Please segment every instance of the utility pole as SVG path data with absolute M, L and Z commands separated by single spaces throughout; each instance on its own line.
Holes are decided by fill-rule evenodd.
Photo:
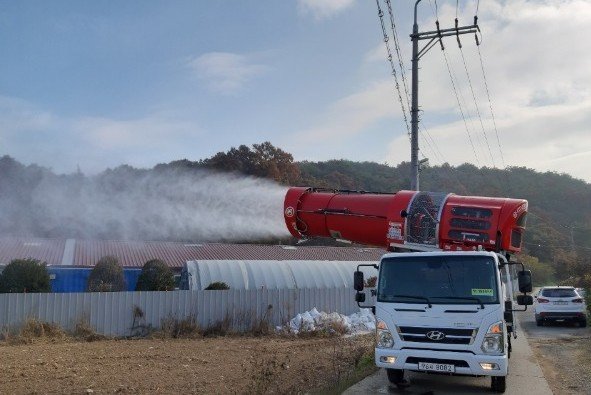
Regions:
M 413 44 L 412 53 L 412 84 L 411 123 L 411 189 L 419 191 L 419 179 L 420 163 L 418 159 L 419 151 L 418 135 L 419 125 L 419 119 L 418 90 L 419 86 L 418 73 L 418 65 L 419 59 L 433 47 L 438 41 L 441 45 L 441 49 L 444 50 L 442 38 L 447 36 L 456 35 L 458 43 L 461 47 L 459 36 L 460 34 L 477 33 L 479 30 L 477 23 L 477 17 L 475 16 L 473 25 L 463 26 L 458 26 L 458 18 L 455 19 L 455 28 L 443 29 L 439 29 L 439 21 L 436 21 L 437 30 L 424 32 L 419 32 L 417 20 L 417 11 L 418 5 L 421 0 L 416 0 L 414 8 L 414 17 L 413 32 L 410 36 Z M 419 50 L 419 40 L 429 40 L 422 49 Z

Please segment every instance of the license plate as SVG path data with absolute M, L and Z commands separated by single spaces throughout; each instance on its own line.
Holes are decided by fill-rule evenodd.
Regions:
M 418 369 L 420 370 L 437 372 L 454 373 L 455 371 L 455 366 L 451 364 L 443 364 L 424 362 L 419 362 L 418 365 Z
M 555 305 L 565 305 L 569 303 L 566 301 L 556 301 L 552 303 Z

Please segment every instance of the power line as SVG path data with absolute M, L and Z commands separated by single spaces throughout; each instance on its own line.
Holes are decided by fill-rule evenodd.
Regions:
M 384 14 L 381 8 L 379 0 L 376 0 L 376 4 L 378 9 L 378 14 L 383 34 L 383 38 L 386 48 L 388 54 L 387 59 L 390 63 L 392 74 L 395 80 L 395 85 L 402 110 L 403 116 L 406 126 L 408 135 L 410 136 L 410 128 L 407 116 L 407 112 L 405 108 L 400 89 L 397 73 L 389 43 L 389 37 L 385 25 L 383 18 Z
M 485 71 L 482 57 L 480 49 L 480 44 L 476 36 L 477 42 L 477 48 L 479 56 L 482 73 L 486 92 L 487 96 L 493 124 L 496 136 L 497 142 L 498 147 L 500 152 L 503 168 L 507 168 L 504 158 L 503 151 L 501 145 L 499 134 L 493 109 L 490 93 L 488 85 Z
M 442 164 L 441 168 L 447 172 L 450 178 L 454 179 L 458 186 L 463 189 L 462 193 L 468 193 L 468 188 L 461 182 L 459 177 L 455 168 L 450 165 L 448 166 L 443 166 L 443 164 L 448 162 L 437 146 L 434 139 L 431 136 L 425 127 L 423 125 L 424 134 L 420 135 L 423 139 L 427 146 L 432 150 L 434 155 Z M 423 137 L 427 135 L 427 138 Z M 431 142 L 428 142 L 430 138 Z M 432 149 L 434 145 L 435 149 Z
M 392 31 L 392 35 L 394 39 L 395 48 L 398 60 L 399 69 L 402 79 L 407 101 L 408 108 L 410 108 L 410 95 L 408 91 L 408 85 L 405 73 L 406 68 L 405 67 L 402 55 L 401 56 L 400 45 L 398 39 L 398 34 L 393 9 L 391 5 L 391 0 L 385 0 L 390 18 L 390 26 Z M 424 124 L 421 124 L 425 133 L 431 140 L 423 138 L 424 141 L 434 155 L 435 156 L 440 155 L 442 164 L 445 160 L 435 141 L 430 136 Z M 425 158 L 424 154 L 420 152 L 421 156 Z
M 410 101 L 410 95 L 408 89 L 404 63 L 403 64 L 403 60 L 400 49 L 400 45 L 398 39 L 398 35 L 396 27 L 395 19 L 393 11 L 390 0 L 384 0 L 387 6 L 390 19 L 391 28 L 395 46 L 395 50 L 397 55 L 401 75 L 405 92 L 407 103 L 408 108 L 411 108 Z
M 473 87 L 465 58 L 462 47 L 458 38 L 459 47 L 464 67 L 469 85 L 470 89 L 474 102 L 477 115 L 478 116 L 484 137 L 491 159 L 494 168 L 496 168 L 492 152 L 487 136 L 482 118 L 480 112 L 475 93 Z M 457 18 L 456 23 L 457 25 Z
M 478 166 L 481 165 L 477 154 L 476 145 L 481 145 L 482 143 L 476 134 L 473 141 L 469 128 L 468 123 L 475 129 L 474 121 L 471 119 L 466 101 L 461 93 L 456 87 L 456 82 L 457 78 L 455 78 L 448 59 L 444 51 L 444 58 L 448 71 L 454 92 L 462 118 L 475 159 Z M 436 0 L 433 1 L 429 0 L 429 5 L 438 25 L 438 6 Z M 497 137 L 497 143 L 501 152 L 501 158 L 504 169 L 506 167 L 502 150 L 500 147 L 500 141 L 495 119 L 493 114 L 493 123 Z M 485 131 L 483 130 L 489 155 L 495 168 L 494 157 Z M 485 81 L 485 86 L 487 90 L 487 96 L 489 99 L 489 105 L 492 114 L 492 103 L 490 99 L 490 91 L 488 91 L 488 86 Z M 459 2 L 456 2 L 456 18 L 458 14 Z M 469 75 L 467 72 L 471 90 L 473 91 Z M 465 59 L 462 52 L 465 68 L 466 64 Z M 479 115 L 481 122 L 481 126 L 483 127 L 481 115 Z M 479 2 L 476 9 L 476 13 L 478 12 Z M 475 26 L 477 22 L 477 17 L 475 17 Z M 487 148 L 483 148 L 484 152 L 487 152 Z M 477 113 L 481 113 L 480 112 L 477 106 Z M 481 67 L 483 64 L 481 60 Z
M 460 100 L 456 87 L 455 81 L 453 77 L 451 69 L 445 51 L 442 51 L 443 55 L 447 68 L 450 78 L 454 94 L 455 94 L 461 116 L 463 120 L 470 144 L 472 148 L 475 159 L 478 165 L 480 165 L 476 151 L 468 126 Z

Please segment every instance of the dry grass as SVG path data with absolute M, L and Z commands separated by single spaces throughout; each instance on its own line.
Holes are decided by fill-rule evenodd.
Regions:
M 199 338 L 203 336 L 195 318 L 196 317 L 191 316 L 183 319 L 179 319 L 171 315 L 166 318 L 161 320 L 161 325 L 160 329 L 153 332 L 150 336 L 154 338 L 169 338 L 180 339 L 178 338 L 190 339 Z
M 58 342 L 66 340 L 68 339 L 67 333 L 58 325 L 53 323 L 43 322 L 32 318 L 27 320 L 17 332 L 12 333 L 5 329 L 2 334 L 3 339 L 9 342 L 9 344 L 30 344 L 37 341 L 41 341 Z
M 97 333 L 86 318 L 82 317 L 75 323 L 75 327 L 72 333 L 72 337 L 77 340 L 83 340 L 88 342 L 108 339 L 108 337 L 104 335 Z

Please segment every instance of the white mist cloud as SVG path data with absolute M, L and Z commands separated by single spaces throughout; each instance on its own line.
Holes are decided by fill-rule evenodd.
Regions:
M 260 75 L 268 69 L 265 65 L 255 63 L 249 56 L 225 52 L 212 52 L 201 55 L 191 61 L 187 64 L 196 74 L 200 80 L 205 81 L 209 88 L 214 91 L 223 94 L 233 94 L 241 90 L 251 81 Z
M 38 225 L 30 232 L 44 232 L 53 235 L 70 235 L 81 238 L 148 240 L 240 241 L 283 238 L 289 235 L 283 220 L 283 204 L 286 188 L 264 179 L 201 171 L 189 173 L 180 171 L 148 172 L 125 168 L 118 168 L 110 174 L 67 183 L 63 178 L 47 177 L 39 185 L 32 195 L 34 211 L 39 217 L 31 222 Z
M 298 0 L 298 8 L 300 12 L 305 15 L 309 14 L 318 20 L 330 18 L 348 8 L 354 4 L 355 0 Z

